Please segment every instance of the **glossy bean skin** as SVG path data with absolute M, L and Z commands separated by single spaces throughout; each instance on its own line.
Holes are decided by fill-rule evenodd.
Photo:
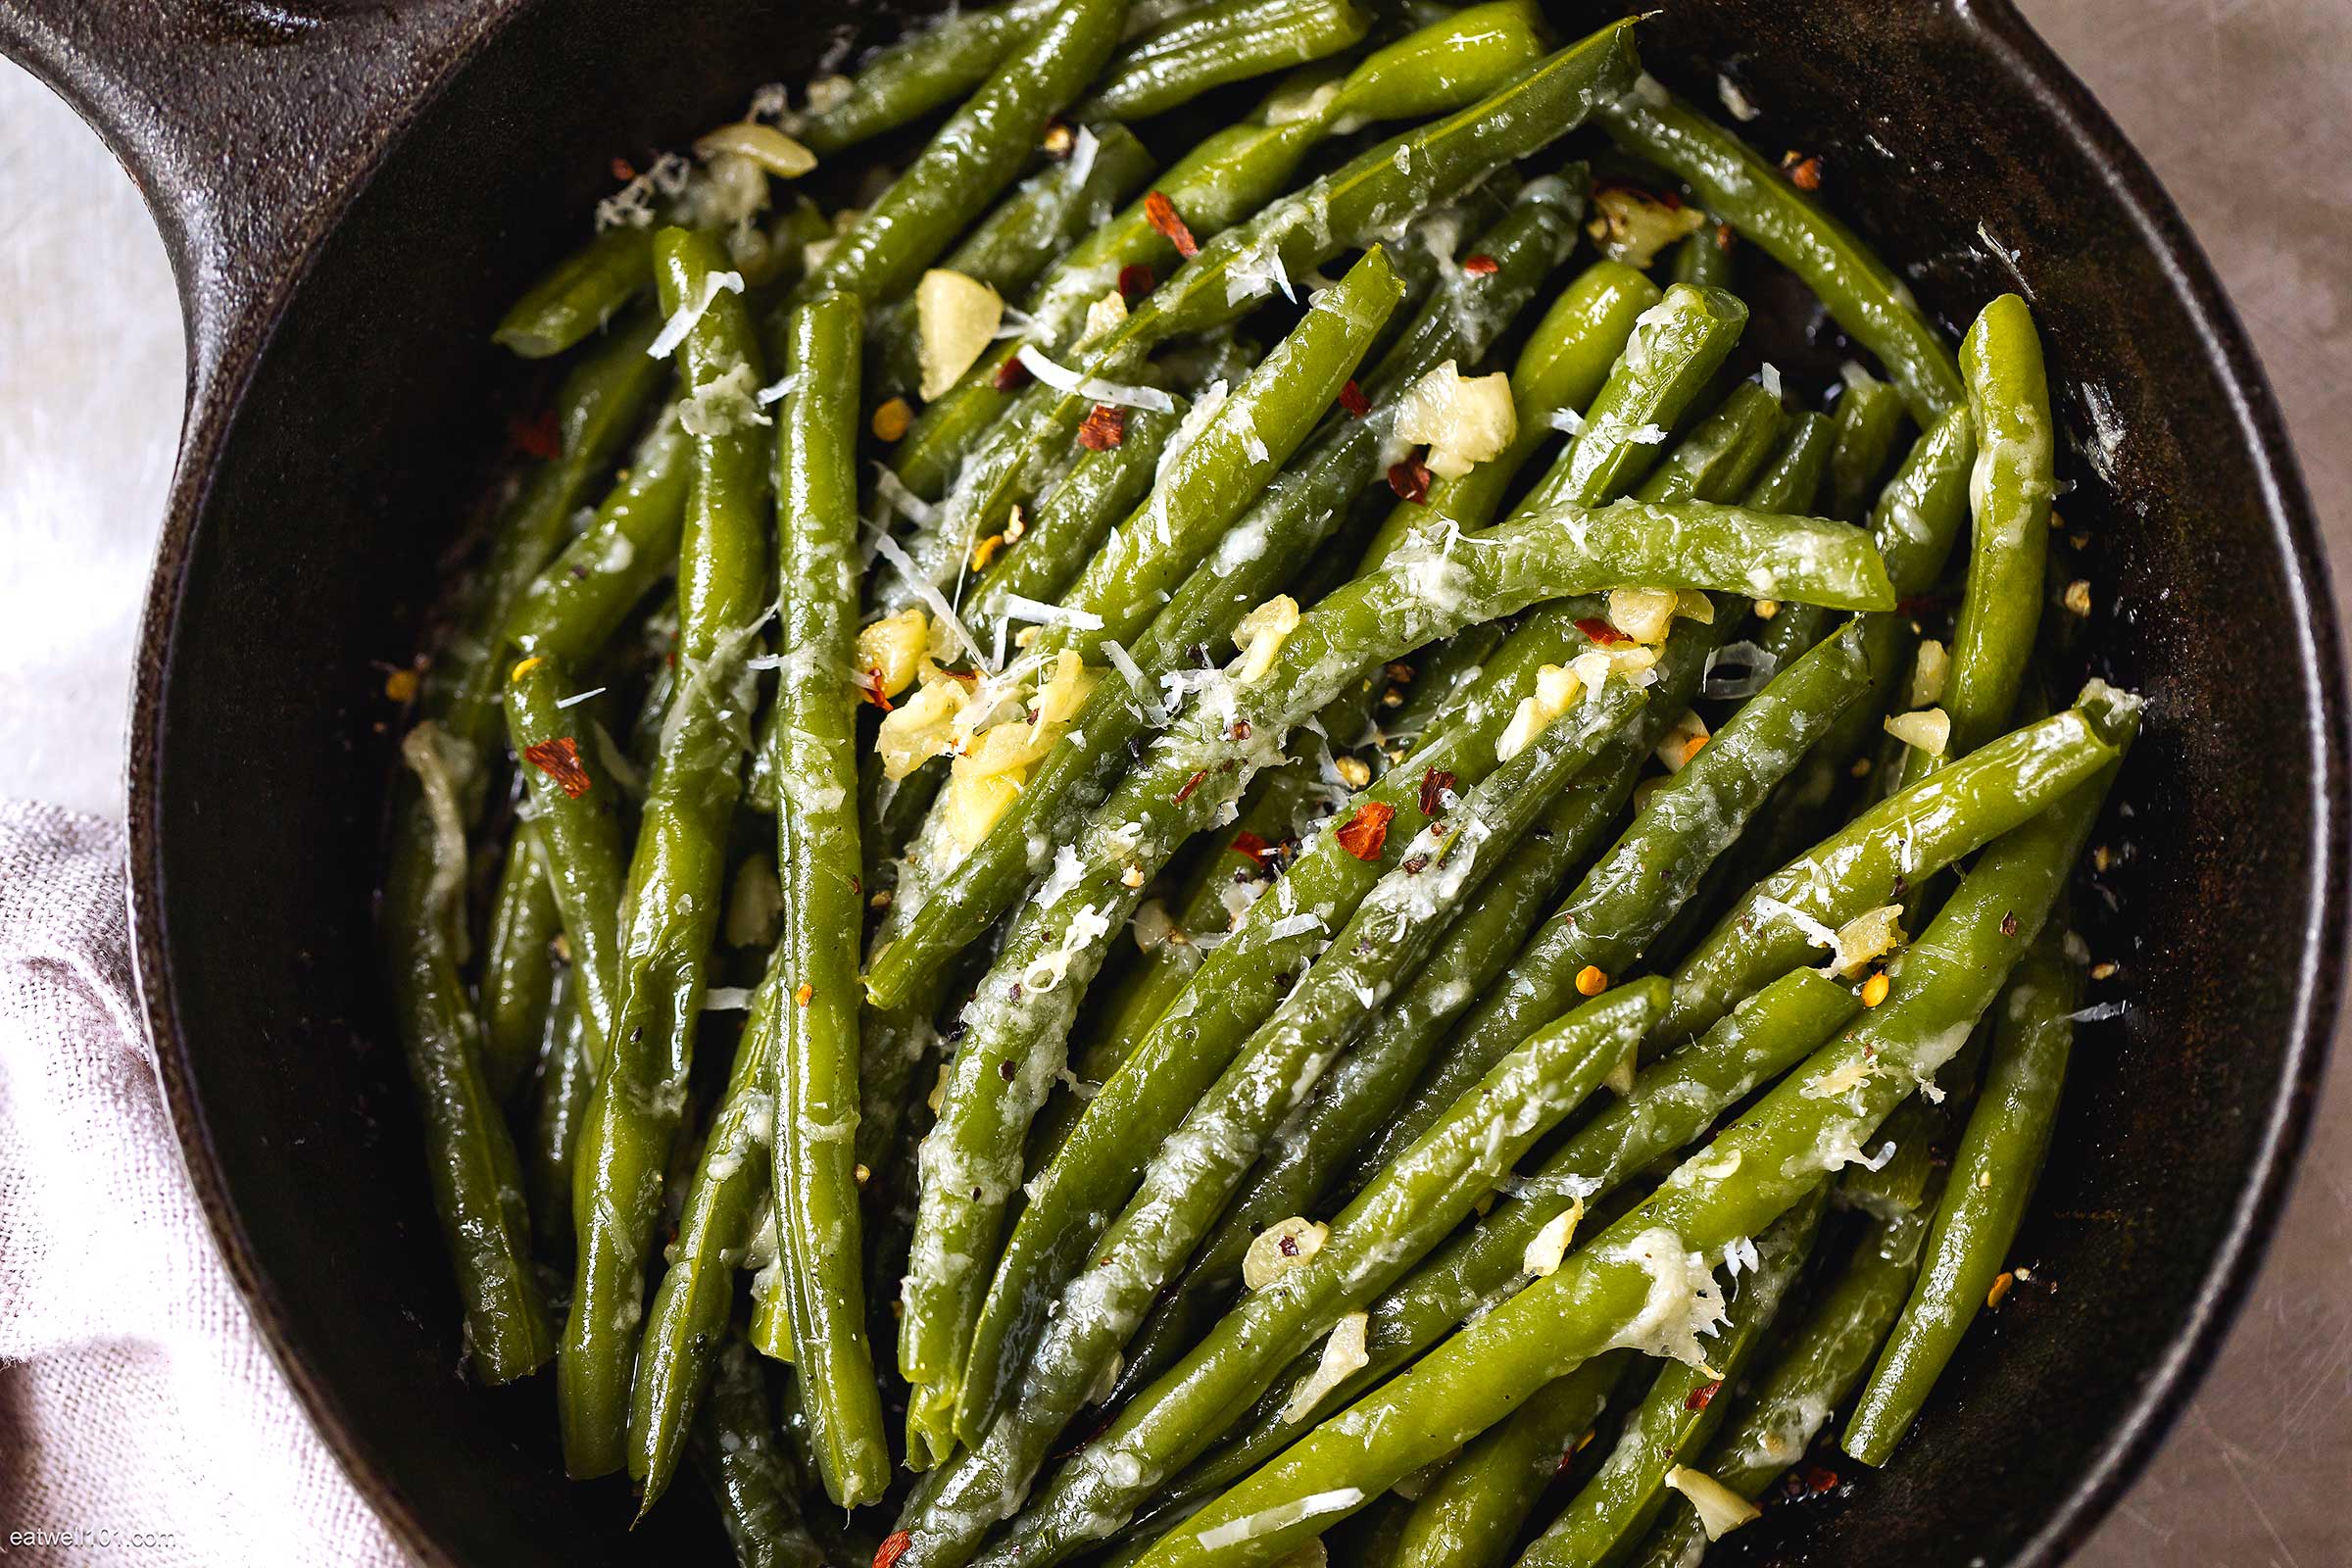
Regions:
M 506 703 L 510 741 L 518 758 L 541 746 L 570 746 L 581 791 L 575 796 L 547 770 L 524 762 L 523 776 L 533 809 L 533 835 L 541 846 L 549 884 L 572 956 L 574 1004 L 588 1026 L 591 1072 L 601 1074 L 612 1027 L 617 942 L 616 921 L 626 876 L 616 786 L 598 758 L 579 707 L 561 708 L 573 683 L 565 665 L 553 656 L 535 656 L 516 662 L 507 681 Z
M 595 1080 L 588 1043 L 590 1031 L 581 1015 L 572 967 L 560 967 L 551 999 L 546 1041 L 527 1138 L 520 1152 L 534 1241 L 541 1254 L 559 1263 L 568 1261 L 573 1223 L 570 1208 L 572 1151 Z
M 599 508 L 586 529 L 532 582 L 505 625 L 504 638 L 525 654 L 551 657 L 576 667 L 597 657 L 651 589 L 675 568 L 691 463 L 691 441 L 672 414 L 664 414 L 633 451 L 627 471 Z
M 711 1494 L 741 1568 L 824 1568 L 833 1560 L 802 1522 L 797 1470 L 779 1445 L 755 1354 L 736 1338 L 718 1353 L 710 1391 L 694 1426 L 692 1452 Z
M 1900 396 L 1890 384 L 1849 368 L 1843 390 L 1832 412 L 1837 434 L 1830 466 L 1831 500 L 1830 514 L 1854 522 L 1863 522 L 1880 491 L 1879 478 L 1890 459 L 1906 414 Z
M 484 1073 L 494 1097 L 503 1103 L 512 1100 L 540 1052 L 550 1013 L 555 965 L 553 945 L 560 923 L 538 839 L 519 831 L 512 838 L 493 901 L 482 982 Z
M 1008 54 L 1025 46 L 1041 23 L 1056 9 L 1051 0 L 1006 0 L 1001 4 L 953 14 L 883 48 L 864 62 L 841 102 L 820 111 L 804 112 L 788 122 L 791 132 L 820 158 L 840 153 L 962 98 L 985 83 Z
M 1952 354 L 1919 314 L 1903 282 L 1852 233 L 1801 193 L 1741 139 L 1671 97 L 1642 93 L 1616 99 L 1600 116 L 1605 129 L 1625 151 L 1669 170 L 1690 185 L 1704 206 L 1802 279 L 1843 329 L 1885 364 L 1914 420 L 1923 427 L 1965 397 Z
M 1840 1443 L 1848 1454 L 1872 1466 L 1885 1465 L 1916 1418 L 2004 1265 L 2048 1150 L 2072 1044 L 2079 981 L 2050 935 L 2021 962 L 1995 1020 L 1992 1046 L 1979 1099 L 1958 1146 L 1927 1241 L 1917 1283 L 1864 1390 Z
M 1161 114 L 1218 86 L 1316 61 L 1353 47 L 1369 33 L 1372 19 L 1349 0 L 1213 0 L 1124 49 L 1111 63 L 1081 112 L 1088 116 L 1138 121 Z

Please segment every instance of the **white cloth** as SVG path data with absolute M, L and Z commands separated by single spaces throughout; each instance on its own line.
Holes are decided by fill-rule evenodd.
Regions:
M 126 937 L 122 833 L 118 825 L 44 806 L 0 802 L 0 1560 L 13 1565 L 128 1560 L 159 1568 L 292 1564 L 397 1565 L 406 1562 L 322 1445 L 265 1348 L 216 1251 L 180 1160 L 135 1004 Z

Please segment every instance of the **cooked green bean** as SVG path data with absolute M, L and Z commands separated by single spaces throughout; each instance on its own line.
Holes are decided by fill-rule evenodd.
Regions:
M 614 785 L 572 710 L 564 708 L 571 681 L 563 663 L 553 657 L 533 656 L 514 664 L 505 690 L 509 732 L 514 753 L 525 761 L 523 776 L 533 809 L 532 835 L 543 851 L 550 885 L 571 954 L 575 1003 L 587 1027 L 592 1075 L 603 1070 L 613 1014 L 617 910 L 621 901 L 624 869 Z
M 1925 1405 L 1929 1393 L 1997 1281 L 2046 1154 L 2071 1049 L 2078 982 L 2052 932 L 2021 961 L 1996 1019 L 1992 1049 L 1980 1097 L 1955 1152 L 1913 1293 L 1884 1349 L 1841 1441 L 1845 1451 L 1868 1465 L 1884 1465 Z
M 579 665 L 598 654 L 654 585 L 675 569 L 690 466 L 691 441 L 671 412 L 665 412 L 635 449 L 626 471 L 583 532 L 532 582 L 506 624 L 505 639 L 527 654 L 542 655 Z
M 555 968 L 554 942 L 560 923 L 537 835 L 518 829 L 510 842 L 492 906 L 481 985 L 483 1016 L 482 1065 L 491 1093 L 501 1103 L 512 1100 L 538 1055 L 546 1032 Z
M 786 120 L 787 129 L 821 158 L 837 153 L 908 123 L 972 92 L 986 82 L 1006 57 L 1031 45 L 1036 29 L 1056 10 L 1054 0 L 1005 0 L 997 6 L 942 13 L 935 21 L 873 54 L 831 101 Z
M 1864 522 L 1880 490 L 1878 481 L 1891 456 L 1904 415 L 1902 398 L 1889 384 L 1849 366 L 1844 376 L 1844 389 L 1835 407 L 1836 443 L 1830 463 L 1831 514 L 1847 521 Z
M 1841 328 L 1879 358 L 1899 389 L 1914 420 L 1922 426 L 1963 400 L 1964 390 L 1951 354 L 1918 313 L 1907 286 L 1850 231 L 1817 207 L 1741 140 L 1658 89 L 1614 99 L 1600 114 L 1602 125 L 1625 150 L 1670 171 L 1692 187 L 1701 204 L 1796 274 L 1819 298 Z
M 1213 0 L 1121 50 L 1080 112 L 1091 117 L 1137 121 L 1162 114 L 1217 86 L 1309 63 L 1353 47 L 1370 31 L 1371 19 L 1350 0 Z
M 1578 1444 L 1591 1433 L 1635 1355 L 1628 1349 L 1597 1355 L 1539 1392 L 1509 1419 L 1474 1440 L 1413 1504 L 1400 1530 L 1396 1562 L 1400 1568 L 1500 1568 L 1515 1539 Z
M 573 1223 L 570 1209 L 572 1152 L 593 1087 L 595 1074 L 588 1044 L 589 1030 L 577 1001 L 574 965 L 558 968 L 547 1023 L 548 1032 L 527 1141 L 521 1152 L 533 1237 L 542 1254 L 556 1261 L 568 1261 Z
M 1690 235 L 1676 246 L 1668 265 L 1670 281 L 1697 287 L 1730 288 L 1732 283 L 1732 267 L 1728 237 L 1718 233 L 1715 225 L 1709 224 Z
M 1902 956 L 1891 996 L 1676 1170 L 1651 1197 L 1549 1273 L 1423 1357 L 1412 1369 L 1295 1443 L 1286 1452 L 1164 1536 L 1141 1561 L 1156 1568 L 1215 1560 L 1219 1565 L 1273 1562 L 1420 1466 L 1504 1418 L 1543 1383 L 1622 1343 L 1648 1344 L 1683 1360 L 1704 1359 L 1695 1333 L 1721 1313 L 1702 1278 L 1705 1260 L 1771 1224 L 1826 1173 L 1860 1158 L 1863 1145 L 1889 1111 L 1949 1059 L 1997 992 L 2010 965 L 2037 934 L 2090 830 L 2106 787 L 2103 778 L 1998 841 L 1973 867 L 1928 932 Z M 1654 1300 L 1662 1291 L 1691 1310 L 1660 1314 Z
M 863 906 L 858 814 L 856 623 L 858 596 L 857 449 L 860 306 L 855 297 L 834 294 L 796 307 L 786 329 L 786 392 L 778 407 L 777 498 L 781 638 L 789 651 L 779 681 L 777 859 L 785 919 L 779 950 L 790 1006 L 783 1014 L 783 1045 L 769 1081 L 775 1108 L 774 1169 L 792 1345 L 818 1467 L 828 1496 L 846 1508 L 878 1498 L 888 1486 L 891 1461 L 866 1330 L 854 1138 L 859 1112 L 858 952 Z
M 1712 1396 L 1739 1379 L 1802 1269 L 1826 1207 L 1827 1183 L 1820 1183 L 1752 1240 L 1753 1259 L 1738 1290 L 1725 1303 L 1723 1324 L 1711 1338 L 1701 1367 L 1670 1359 L 1662 1365 L 1600 1470 L 1518 1560 L 1528 1568 L 1559 1568 L 1595 1562 L 1645 1532 L 1669 1498 L 1666 1475 L 1707 1442 L 1727 1411 Z
M 832 1560 L 802 1521 L 795 1468 L 778 1446 L 756 1354 L 732 1336 L 722 1350 L 694 1431 L 693 1453 L 710 1491 L 741 1568 L 825 1568 Z
M 601 1057 L 605 1064 L 575 1154 L 574 1211 L 579 1236 L 575 1282 L 559 1359 L 559 1410 L 567 1471 L 583 1478 L 616 1470 L 624 1463 L 631 1365 L 643 1307 L 643 1265 L 660 1213 L 663 1179 L 679 1120 L 723 886 L 726 831 L 735 808 L 753 700 L 747 661 L 763 596 L 765 439 L 750 394 L 760 383 L 758 343 L 741 297 L 705 281 L 720 269 L 718 245 L 707 235 L 672 228 L 656 236 L 657 278 L 662 303 L 672 309 L 709 299 L 680 347 L 688 390 L 683 419 L 696 444 L 680 559 L 679 686 L 663 727 L 664 746 L 644 808 L 619 919 L 612 1027 Z

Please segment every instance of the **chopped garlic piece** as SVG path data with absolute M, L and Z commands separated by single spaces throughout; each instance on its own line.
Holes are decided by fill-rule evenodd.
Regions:
M 909 700 L 882 718 L 875 747 L 884 766 L 885 777 L 893 781 L 903 779 L 930 759 L 947 754 L 955 744 L 955 722 L 971 701 L 961 682 L 941 674 L 920 685 Z
M 1593 217 L 1587 225 L 1588 232 L 1609 258 L 1641 270 L 1649 267 L 1662 250 L 1705 226 L 1705 214 L 1697 207 L 1686 204 L 1670 207 L 1649 194 L 1629 186 L 1604 184 L 1592 192 Z
M 1528 1243 L 1523 1253 L 1523 1272 L 1532 1277 L 1544 1277 L 1556 1271 L 1564 1258 L 1569 1245 L 1585 1213 L 1584 1199 L 1580 1196 L 1572 1198 L 1570 1206 L 1552 1217 Z
M 979 776 L 952 778 L 942 793 L 939 808 L 944 811 L 947 836 L 959 854 L 967 854 L 980 843 L 1016 799 L 1020 790 L 1020 779 L 1004 772 Z
M 1908 940 L 1899 923 L 1903 906 L 1892 904 L 1872 908 L 1844 923 L 1836 933 L 1836 951 L 1825 966 L 1826 971 L 1842 978 L 1852 978 L 1879 957 L 1903 945 Z
M 1943 756 L 1949 743 L 1950 721 L 1947 713 L 1939 708 L 1929 708 L 1892 716 L 1884 721 L 1885 731 L 1898 740 L 1932 757 Z
M 1857 1056 L 1844 1064 L 1815 1075 L 1805 1081 L 1801 1089 L 1801 1097 L 1809 1099 L 1831 1099 L 1852 1090 L 1870 1079 L 1874 1071 L 1872 1062 L 1866 1057 Z
M 1682 598 L 1676 590 L 1634 587 L 1614 589 L 1608 595 L 1608 618 L 1610 623 L 1640 644 L 1654 645 L 1665 642 Z
M 1669 1469 L 1664 1479 L 1665 1485 L 1690 1500 L 1709 1543 L 1717 1540 L 1761 1516 L 1755 1505 L 1705 1472 L 1677 1464 Z
M 1399 402 L 1395 433 L 1398 441 L 1430 447 L 1427 467 L 1438 478 L 1457 477 L 1499 454 L 1516 435 L 1516 415 L 1507 375 L 1499 372 L 1473 378 L 1461 377 L 1453 361 L 1448 360 L 1408 386 Z
M 1713 625 L 1715 618 L 1714 601 L 1703 591 L 1685 589 L 1678 592 L 1676 615 L 1705 625 Z
M 772 125 L 748 121 L 716 127 L 694 142 L 696 155 L 707 161 L 724 153 L 742 157 L 771 173 L 787 179 L 797 178 L 816 168 L 817 158 L 807 146 Z
M 921 371 L 919 394 L 928 402 L 953 388 L 993 341 L 1004 314 L 1002 300 L 994 288 L 964 274 L 943 268 L 925 271 L 914 294 L 918 328 L 918 356 Z
M 911 684 L 934 640 L 928 618 L 920 606 L 912 606 L 861 627 L 857 640 L 857 654 L 860 673 L 878 672 L 880 695 L 895 698 Z
M 1130 929 L 1139 950 L 1150 954 L 1169 941 L 1175 930 L 1175 921 L 1162 901 L 1153 898 L 1139 906 L 1130 921 Z
M 1327 1225 L 1297 1216 L 1280 1220 L 1259 1233 L 1250 1245 L 1243 1261 L 1243 1280 L 1247 1290 L 1260 1290 L 1285 1271 L 1304 1265 L 1317 1255 L 1331 1234 Z
M 1126 320 L 1129 313 L 1124 294 L 1114 287 L 1093 302 L 1087 311 L 1082 341 L 1090 341 L 1115 329 Z
M 1947 648 L 1941 641 L 1927 639 L 1919 644 L 1910 689 L 1909 705 L 1914 709 L 1928 709 L 1939 704 L 1945 690 L 1950 662 Z
M 1279 595 L 1247 613 L 1233 630 L 1234 643 L 1245 657 L 1234 678 L 1245 686 L 1264 676 L 1271 668 L 1286 639 L 1300 624 L 1301 616 L 1298 601 L 1287 595 Z
M 1670 772 L 1679 773 L 1712 737 L 1702 718 L 1693 710 L 1686 710 L 1674 722 L 1655 750 L 1656 757 Z
M 1310 1413 L 1322 1397 L 1370 1361 L 1365 1344 L 1369 1317 L 1361 1310 L 1348 1313 L 1335 1325 L 1325 1343 L 1321 1359 L 1314 1373 L 1298 1387 L 1282 1412 L 1285 1424 L 1298 1422 Z
M 1497 761 L 1507 761 L 1518 755 L 1572 706 L 1584 683 L 1573 669 L 1548 663 L 1539 670 L 1534 693 L 1520 701 L 1496 747 Z

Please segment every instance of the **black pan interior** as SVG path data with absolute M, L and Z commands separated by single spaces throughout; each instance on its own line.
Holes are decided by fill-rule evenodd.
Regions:
M 2122 962 L 2129 1017 L 2084 1030 L 2056 1154 L 2018 1251 L 2042 1281 L 1971 1339 L 1899 1460 L 1743 1532 L 1732 1559 L 1824 1565 L 2045 1562 L 2088 1525 L 2168 1412 L 2185 1363 L 2202 1364 L 2299 1132 L 2333 997 L 2341 847 L 2336 650 L 2300 496 L 2267 395 L 2191 247 L 2136 161 L 2002 8 L 1857 0 L 1681 0 L 1644 31 L 1654 70 L 1711 102 L 1720 70 L 1768 112 L 1757 133 L 1825 158 L 1830 201 L 1911 272 L 1924 306 L 1950 324 L 2012 286 L 2033 295 L 2068 430 L 2122 436 L 2062 460 L 2096 605 L 2078 662 L 2148 694 L 2149 725 L 2102 836 L 2118 858 L 2077 901 L 2093 953 Z M 706 0 L 688 8 L 573 0 L 525 8 L 439 95 L 332 234 L 261 358 L 174 579 L 157 585 L 177 610 L 152 651 L 134 793 L 143 955 L 178 1112 L 233 1258 L 312 1409 L 399 1535 L 425 1560 L 491 1565 L 725 1559 L 700 1501 L 670 1503 L 632 1535 L 619 1483 L 574 1488 L 559 1478 L 548 1379 L 495 1395 L 465 1384 L 451 1289 L 419 1171 L 417 1134 L 370 957 L 369 898 L 389 755 L 379 662 L 404 658 L 487 467 L 516 373 L 486 341 L 501 305 L 570 239 L 617 153 L 639 158 L 735 111 L 760 80 L 804 80 L 843 24 L 895 25 L 871 7 Z

